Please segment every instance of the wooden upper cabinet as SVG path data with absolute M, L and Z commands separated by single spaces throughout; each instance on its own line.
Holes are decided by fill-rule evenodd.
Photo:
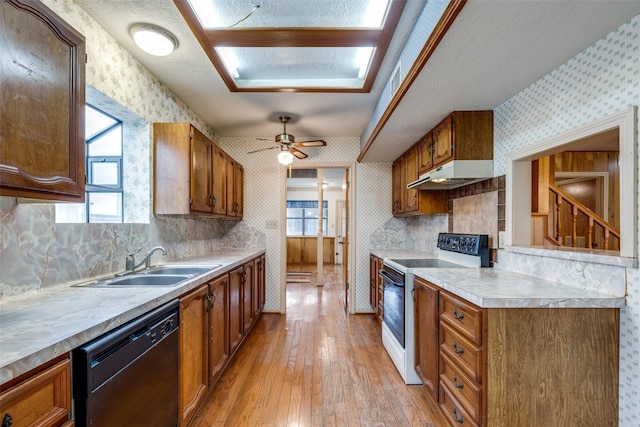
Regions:
M 399 158 L 395 160 L 392 166 L 392 211 L 393 215 L 401 214 L 404 210 L 404 198 L 403 183 L 403 179 L 404 155 Z
M 229 156 L 227 156 L 226 167 L 226 212 L 227 216 L 241 219 L 243 215 L 243 193 L 244 171 L 243 167 L 239 163 Z
M 243 170 L 242 166 L 225 153 L 221 148 L 214 144 L 201 132 L 189 123 L 154 123 L 154 214 L 191 214 L 208 215 L 231 219 L 241 219 L 243 211 L 243 195 L 242 190 Z
M 0 29 L 0 70 L 2 83 L 1 92 L 0 115 L 2 122 L 0 129 L 0 195 L 64 201 L 83 202 L 85 197 L 85 147 L 84 124 L 85 90 L 85 38 L 40 2 L 6 0 L 0 3 L 0 14 L 2 18 Z
M 403 187 L 405 187 L 404 208 L 405 213 L 417 212 L 419 208 L 419 202 L 418 198 L 419 194 L 419 190 L 415 189 L 406 188 L 406 185 L 418 179 L 418 146 L 414 145 L 405 153 L 404 170 L 404 176 Z
M 420 214 L 439 213 L 447 213 L 448 209 L 448 192 L 440 190 L 420 190 L 407 188 L 408 184 L 418 179 L 419 145 L 415 144 L 394 162 L 392 166 L 392 212 L 394 216 L 408 216 Z
M 226 166 L 227 158 L 226 153 L 218 146 L 214 144 L 213 159 L 213 181 L 212 186 L 213 205 L 212 209 L 214 214 L 226 215 L 227 186 L 226 179 L 227 170 Z
M 213 182 L 212 170 L 213 162 L 213 143 L 203 134 L 192 126 L 190 132 L 191 148 L 190 187 L 190 210 L 196 212 L 213 213 L 213 196 L 212 192 Z
M 418 165 L 419 173 L 427 172 L 433 169 L 433 136 L 432 132 L 429 132 L 419 140 L 417 144 L 418 148 Z
M 457 111 L 452 113 L 426 135 L 418 142 L 419 152 L 419 175 L 424 174 L 452 160 L 493 160 L 493 111 Z
M 449 116 L 432 131 L 433 141 L 433 166 L 442 164 L 453 159 L 454 146 L 453 145 L 453 117 Z

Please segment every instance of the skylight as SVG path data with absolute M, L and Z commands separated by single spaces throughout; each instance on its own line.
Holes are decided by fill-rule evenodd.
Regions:
M 405 4 L 406 0 L 343 0 L 339 2 L 319 0 L 175 0 L 176 4 L 230 91 L 330 91 L 369 92 Z

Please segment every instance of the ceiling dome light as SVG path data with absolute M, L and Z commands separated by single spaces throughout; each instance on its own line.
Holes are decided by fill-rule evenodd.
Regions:
M 278 155 L 278 162 L 285 166 L 291 164 L 293 160 L 293 156 L 290 152 L 286 151 L 281 151 Z
M 166 56 L 172 53 L 178 46 L 178 42 L 176 38 L 172 33 L 165 29 L 152 24 L 144 23 L 131 24 L 129 31 L 136 44 L 144 51 L 155 56 Z

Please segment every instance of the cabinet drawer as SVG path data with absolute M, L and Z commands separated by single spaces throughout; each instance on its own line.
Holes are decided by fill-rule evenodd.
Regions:
M 68 425 L 69 416 L 71 409 L 70 360 L 66 359 L 39 373 L 17 384 L 0 395 L 0 418 L 4 419 L 7 414 L 11 416 L 14 426 L 53 426 Z
M 441 297 L 440 315 L 442 319 L 447 321 L 466 337 L 478 346 L 482 345 L 482 329 L 483 325 L 482 318 L 482 309 L 458 298 L 448 293 L 442 292 Z
M 475 421 L 478 422 L 481 413 L 482 405 L 482 388 L 472 380 L 460 369 L 456 366 L 446 354 L 441 353 L 440 365 L 441 369 L 440 374 L 440 382 L 448 387 L 452 395 Z
M 467 375 L 481 385 L 483 380 L 482 376 L 483 366 L 483 354 L 482 349 L 476 346 L 470 341 L 458 333 L 444 322 L 440 322 L 440 346 L 441 352 L 445 352 L 450 358 L 454 365 L 459 367 L 464 370 Z
M 478 427 L 478 425 L 453 396 L 453 395 L 446 385 L 441 382 L 441 391 L 439 399 L 440 408 L 443 414 L 452 426 L 465 426 Z

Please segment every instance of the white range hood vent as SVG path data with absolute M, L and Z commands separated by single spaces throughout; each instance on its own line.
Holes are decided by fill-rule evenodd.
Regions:
M 419 179 L 407 185 L 407 188 L 413 188 L 423 190 L 446 190 L 466 185 L 493 177 L 493 160 L 454 160 L 424 174 L 420 175 Z

